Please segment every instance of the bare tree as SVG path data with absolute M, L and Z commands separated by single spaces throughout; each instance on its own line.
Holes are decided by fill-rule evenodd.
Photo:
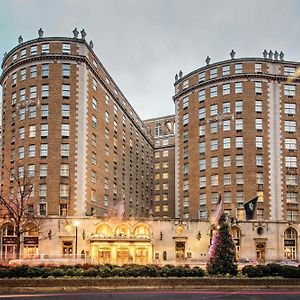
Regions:
M 15 229 L 16 258 L 20 258 L 22 239 L 21 239 L 24 234 L 30 231 L 39 231 L 41 225 L 41 221 L 34 212 L 36 207 L 37 201 L 32 196 L 33 186 L 31 182 L 30 177 L 25 174 L 25 172 L 20 172 L 17 170 L 16 174 L 10 174 L 13 178 L 13 190 L 8 191 L 7 195 L 0 193 L 0 205 L 3 205 L 6 212 L 6 216 L 4 219 L 13 224 Z

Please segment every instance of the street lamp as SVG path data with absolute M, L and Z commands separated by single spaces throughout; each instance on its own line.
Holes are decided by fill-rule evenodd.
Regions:
M 78 250 L 78 227 L 80 224 L 80 222 L 78 221 L 74 221 L 73 225 L 75 226 L 75 258 L 77 258 Z

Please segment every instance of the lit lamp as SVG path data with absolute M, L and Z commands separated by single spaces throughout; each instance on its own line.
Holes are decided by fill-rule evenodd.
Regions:
M 74 221 L 73 225 L 75 226 L 75 258 L 77 258 L 78 250 L 78 227 L 80 224 L 80 222 L 78 221 Z

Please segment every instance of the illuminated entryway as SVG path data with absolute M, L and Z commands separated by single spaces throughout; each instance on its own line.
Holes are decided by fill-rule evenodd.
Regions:
M 284 233 L 284 257 L 287 259 L 296 259 L 297 249 L 297 231 L 293 228 L 287 228 Z
M 144 224 L 139 224 L 132 229 L 128 224 L 123 223 L 118 225 L 113 229 L 112 224 L 101 223 L 96 229 L 96 233 L 91 235 L 89 239 L 91 247 L 91 257 L 92 263 L 104 264 L 109 263 L 121 265 L 130 263 L 143 264 L 147 264 L 152 263 L 153 243 L 148 225 Z

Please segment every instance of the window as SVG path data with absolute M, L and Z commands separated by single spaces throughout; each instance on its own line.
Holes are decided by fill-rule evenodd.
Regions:
M 40 184 L 39 189 L 39 195 L 41 198 L 45 198 L 47 195 L 47 186 L 44 184 Z
M 36 136 L 36 125 L 30 125 L 29 128 L 29 137 L 32 138 Z
M 296 192 L 287 192 L 286 195 L 286 199 L 287 203 L 296 204 L 298 204 L 298 193 Z
M 60 198 L 67 199 L 69 196 L 69 185 L 67 184 L 60 184 Z
M 257 209 L 257 220 L 264 220 L 264 209 Z
M 224 114 L 229 113 L 230 113 L 230 102 L 224 102 L 223 105 L 223 112 Z
M 24 120 L 25 118 L 25 108 L 20 108 L 19 111 L 19 120 Z
M 12 76 L 12 86 L 16 85 L 17 81 L 17 73 L 13 73 Z
M 211 186 L 218 186 L 218 175 L 211 175 Z M 214 193 L 217 194 L 218 196 L 218 193 Z M 212 194 L 214 194 L 213 192 Z
M 49 44 L 42 44 L 42 52 L 40 53 L 44 54 L 48 54 L 49 52 Z
M 206 198 L 206 194 L 200 194 L 199 197 L 199 205 L 206 205 L 207 199 Z
M 47 164 L 40 164 L 40 177 L 47 177 Z
M 93 165 L 96 165 L 97 163 L 97 158 L 96 153 L 92 152 L 91 159 Z
M 230 138 L 223 138 L 223 149 L 230 149 Z
M 66 43 L 63 43 L 62 52 L 64 54 L 70 54 L 71 52 L 71 45 Z
M 183 134 L 183 142 L 185 142 L 189 140 L 189 135 L 188 131 L 184 131 Z
M 105 139 L 109 140 L 109 129 L 107 128 L 105 128 Z M 96 127 L 96 125 L 93 125 L 93 127 Z M 96 124 L 98 123 L 93 123 Z M 96 120 L 97 122 L 97 119 Z
M 36 55 L 37 53 L 37 46 L 35 45 L 33 46 L 31 46 L 30 51 L 31 49 L 30 54 L 32 55 Z
M 239 100 L 235 102 L 235 109 L 236 113 L 242 113 L 243 111 L 243 102 L 240 100 Z
M 206 186 L 206 176 L 200 176 L 199 179 L 199 187 L 202 188 Z
M 68 138 L 70 135 L 70 125 L 68 124 L 61 124 L 61 134 L 62 138 Z
M 189 190 L 189 181 L 188 180 L 184 180 L 183 183 L 183 191 L 185 191 Z
M 63 177 L 69 177 L 69 164 L 61 164 L 60 171 L 60 176 Z
M 168 179 L 168 173 L 164 172 L 162 178 L 164 179 Z
M 36 106 L 29 106 L 29 118 L 35 118 L 36 116 Z
M 255 126 L 257 131 L 262 131 L 263 130 L 263 126 L 262 119 L 256 119 Z
M 70 85 L 68 84 L 63 84 L 62 87 L 62 94 L 63 98 L 69 98 L 70 96 Z
M 288 168 L 297 168 L 297 157 L 295 156 L 286 156 L 285 159 L 285 166 Z
M 217 133 L 218 127 L 218 122 L 213 122 L 210 124 L 211 130 L 210 129 L 211 133 Z
M 59 204 L 59 215 L 62 216 L 67 216 L 67 209 L 68 205 L 66 204 Z
M 189 121 L 189 114 L 184 114 L 183 117 L 183 126 L 186 125 L 188 125 Z
M 25 88 L 21 89 L 20 90 L 20 94 L 19 99 L 20 101 L 24 101 L 25 100 L 26 90 Z M 12 104 L 14 104 L 13 101 Z M 16 95 L 15 92 L 14 94 Z
M 296 187 L 297 185 L 298 178 L 297 175 L 291 174 L 286 174 L 286 184 L 287 186 Z
M 92 135 L 92 144 L 95 148 L 97 144 L 97 137 L 93 132 Z
M 200 108 L 198 114 L 199 116 L 199 120 L 205 120 L 205 108 Z
M 255 93 L 258 94 L 262 94 L 262 82 L 255 82 Z
M 41 138 L 45 138 L 48 137 L 48 124 L 41 124 Z
M 296 93 L 296 86 L 294 85 L 284 85 L 284 95 L 290 97 L 294 97 Z
M 243 119 L 236 119 L 235 122 L 235 127 L 236 131 L 242 131 L 243 129 Z
M 230 131 L 230 120 L 224 120 L 223 123 L 223 130 L 224 132 L 229 131 Z
M 109 163 L 106 161 L 105 160 L 104 167 L 104 171 L 107 173 L 109 173 Z
M 28 149 L 28 153 L 29 157 L 35 157 L 35 150 L 36 148 L 34 144 L 30 144 L 32 145 L 29 145 Z
M 42 88 L 41 93 L 42 99 L 45 98 L 47 98 L 49 95 L 49 85 L 42 85 Z
M 66 118 L 66 119 L 70 117 L 70 105 L 68 104 L 62 104 L 62 118 Z
M 200 125 L 199 128 L 199 136 L 204 136 L 205 134 L 205 125 Z
M 295 76 L 296 68 L 294 67 L 284 66 L 284 75 L 289 76 Z
M 228 64 L 227 66 L 223 66 L 222 71 L 223 76 L 231 75 L 230 74 L 230 67 Z
M 20 81 L 22 81 L 26 79 L 26 69 L 24 68 L 20 70 Z
M 64 158 L 68 158 L 69 156 L 69 144 L 61 144 L 61 157 Z
M 263 166 L 263 155 L 256 155 L 256 166 Z
M 235 93 L 238 94 L 243 93 L 243 83 L 241 82 L 235 82 Z
M 46 203 L 39 203 L 39 215 L 42 215 L 40 216 L 45 215 L 46 215 Z
M 213 79 L 211 78 L 216 78 L 217 76 L 217 68 L 214 68 L 210 70 L 210 78 Z
M 26 49 L 22 49 L 21 52 L 21 58 L 25 58 L 26 56 Z
M 206 160 L 205 159 L 201 159 L 200 161 L 199 159 L 199 169 L 200 171 L 204 171 L 206 168 Z
M 94 171 L 92 171 L 91 178 L 92 183 L 96 183 L 97 177 L 97 173 Z
M 296 104 L 292 103 L 285 103 L 284 106 L 284 110 L 285 114 L 291 115 L 295 115 L 296 113 Z
M 92 82 L 93 90 L 96 91 L 98 86 L 98 83 L 96 79 L 94 77 Z
M 92 105 L 93 109 L 97 111 L 98 105 L 97 106 L 97 101 L 94 97 L 92 100 Z
M 243 65 L 241 64 L 235 64 L 235 74 L 241 74 L 243 71 Z
M 217 105 L 211 105 L 210 108 L 210 115 L 213 116 L 217 115 L 218 112 Z
M 256 100 L 255 103 L 255 112 L 260 113 L 262 112 L 262 101 L 260 100 Z
M 263 137 L 259 137 L 261 136 L 257 137 L 256 138 L 256 148 L 258 149 L 259 148 L 263 148 Z
M 31 86 L 30 89 L 30 99 L 36 98 L 36 86 Z
M 189 151 L 188 146 L 184 146 L 183 151 L 183 158 L 188 158 L 189 154 Z M 200 143 L 199 146 L 200 148 Z M 199 150 L 200 152 L 200 149 Z
M 285 121 L 285 132 L 290 133 L 295 133 L 296 131 L 296 121 Z
M 212 141 L 211 139 L 211 148 L 212 152 L 214 150 L 218 150 L 218 141 L 217 139 L 213 139 Z M 205 142 L 201 142 L 204 144 L 204 149 L 203 149 L 204 151 L 201 153 L 205 153 L 205 146 Z
M 243 137 L 236 137 L 236 148 L 239 149 L 243 149 Z
M 93 115 L 92 118 L 92 125 L 95 129 L 97 126 L 97 120 L 96 116 Z
M 214 86 L 210 88 L 210 98 L 217 97 L 217 86 Z
M 47 157 L 48 155 L 48 144 L 41 144 L 40 147 L 40 154 L 41 158 Z
M 244 164 L 243 155 L 236 155 L 236 167 L 242 167 Z
M 201 72 L 200 74 L 199 72 L 199 82 L 204 82 L 205 80 L 205 72 Z
M 262 64 L 260 63 L 255 63 L 255 73 L 261 73 L 262 71 Z
M 34 177 L 35 175 L 35 165 L 31 164 L 32 165 L 28 165 L 28 176 L 30 177 Z
M 226 167 L 230 167 L 231 165 L 231 156 L 227 156 L 229 155 L 223 157 L 223 166 Z
M 205 100 L 205 89 L 201 90 L 199 92 L 199 102 L 201 102 Z
M 183 98 L 182 102 L 183 104 L 182 103 L 183 109 L 185 108 L 188 108 L 189 106 L 189 99 L 190 98 L 187 97 Z
M 25 128 L 24 127 L 20 127 L 19 130 L 19 139 L 21 140 L 25 138 Z
M 182 85 L 183 90 L 184 89 L 188 88 L 189 84 L 189 81 L 187 80 L 185 80 Z
M 42 78 L 47 78 L 49 75 L 49 64 L 42 64 Z
M 231 203 L 231 192 L 224 192 L 224 203 Z
M 294 210 L 287 210 L 287 220 L 291 221 L 295 221 L 298 220 L 298 211 Z
M 236 173 L 236 184 L 240 185 L 244 184 L 243 173 Z
M 37 76 L 37 66 L 35 65 L 31 66 L 30 67 L 30 77 L 33 78 Z
M 110 116 L 108 112 L 106 110 L 105 115 L 105 120 L 108 124 L 109 122 Z
M 183 168 L 183 173 L 184 175 L 188 174 L 189 170 L 189 166 L 188 163 L 184 163 Z
M 264 181 L 263 180 L 263 173 L 257 173 L 256 176 L 256 184 L 259 185 L 263 185 Z
M 218 168 L 218 157 L 211 157 L 211 168 Z
M 229 185 L 231 185 L 231 174 L 227 173 L 229 174 L 224 174 L 224 186 Z
M 70 76 L 70 70 L 71 72 L 70 64 L 62 64 L 62 74 L 63 78 L 69 78 Z
M 230 83 L 226 84 L 223 84 L 223 95 L 229 95 L 230 93 Z
M 285 149 L 290 150 L 296 150 L 297 148 L 297 140 L 294 138 L 286 138 L 285 141 Z

